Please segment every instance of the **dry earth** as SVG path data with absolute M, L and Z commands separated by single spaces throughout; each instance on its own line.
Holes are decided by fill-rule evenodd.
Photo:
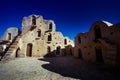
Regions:
M 86 63 L 80 60 L 81 59 L 76 59 L 72 57 L 68 56 L 69 57 L 61 57 L 43 58 L 36 58 L 32 57 L 24 58 L 18 58 L 16 59 L 5 63 L 1 62 L 0 65 L 0 80 L 120 80 L 120 75 L 119 73 L 114 71 L 114 73 L 106 70 L 106 69 L 100 67 L 93 64 Z

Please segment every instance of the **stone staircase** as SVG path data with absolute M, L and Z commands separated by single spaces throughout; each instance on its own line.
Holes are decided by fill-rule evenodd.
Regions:
M 107 39 L 99 39 L 99 41 L 103 44 L 105 44 L 103 45 L 107 47 L 107 51 L 106 56 L 107 63 L 111 63 L 115 64 L 117 55 L 117 45 L 113 43 Z
M 18 34 L 8 46 L 8 49 L 7 49 L 3 58 L 3 60 L 9 60 L 14 59 L 16 55 L 16 51 L 18 48 L 18 42 L 21 36 L 19 35 Z

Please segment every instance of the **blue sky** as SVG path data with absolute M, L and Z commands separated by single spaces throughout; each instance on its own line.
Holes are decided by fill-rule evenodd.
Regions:
M 8 27 L 16 27 L 21 28 L 22 19 L 24 16 L 28 16 L 32 14 L 42 15 L 44 18 L 45 19 L 51 19 L 55 21 L 57 29 L 57 31 L 59 31 L 63 33 L 63 35 L 68 36 L 70 39 L 74 40 L 74 37 L 80 32 L 87 32 L 92 24 L 93 24 L 93 22 L 100 20 L 104 20 L 112 23 L 115 24 L 119 22 L 120 22 L 120 0 L 1 0 L 0 3 L 0 36 L 2 36 L 5 31 Z

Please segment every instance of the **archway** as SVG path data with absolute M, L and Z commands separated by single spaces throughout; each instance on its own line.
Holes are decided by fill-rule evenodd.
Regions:
M 28 44 L 27 45 L 27 49 L 26 56 L 27 56 L 31 57 L 32 55 L 32 46 L 34 46 L 30 43 Z
M 52 26 L 53 26 L 51 22 L 49 25 L 49 30 L 52 30 Z
M 103 61 L 102 48 L 100 47 L 96 48 L 95 47 L 96 57 L 96 62 L 101 63 L 105 62 Z
M 61 48 L 62 47 L 58 46 L 56 48 L 56 55 L 60 55 Z
M 68 44 L 67 43 L 67 39 L 64 39 L 64 45 Z
M 11 33 L 8 33 L 8 40 L 11 40 Z
M 16 58 L 19 57 L 20 53 L 20 49 L 19 47 L 16 51 L 16 55 L 15 56 Z
M 95 35 L 95 39 L 98 39 L 102 37 L 101 34 L 101 30 L 99 26 L 96 26 L 94 29 Z
M 78 49 L 78 58 L 82 59 L 82 53 L 81 49 Z
M 52 41 L 52 35 L 50 33 L 48 36 L 48 41 Z
M 33 14 L 32 19 L 32 25 L 36 25 L 36 18 Z
M 38 37 L 41 37 L 41 30 L 39 30 L 37 31 Z

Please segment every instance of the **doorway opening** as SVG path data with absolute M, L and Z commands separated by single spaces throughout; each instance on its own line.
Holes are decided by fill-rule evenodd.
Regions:
M 98 39 L 102 37 L 101 35 L 101 31 L 100 27 L 96 26 L 94 30 L 95 32 L 95 39 Z
M 96 54 L 96 62 L 100 63 L 104 63 L 103 58 L 102 51 L 101 47 L 99 48 L 95 48 Z
M 11 33 L 8 33 L 8 40 L 11 40 Z
M 32 49 L 33 45 L 30 43 L 28 44 L 27 45 L 27 49 L 26 56 L 27 56 L 31 57 L 32 55 Z
M 78 49 L 78 58 L 82 59 L 82 53 L 81 49 Z
M 56 55 L 60 55 L 61 47 L 59 46 L 57 46 L 56 51 Z

